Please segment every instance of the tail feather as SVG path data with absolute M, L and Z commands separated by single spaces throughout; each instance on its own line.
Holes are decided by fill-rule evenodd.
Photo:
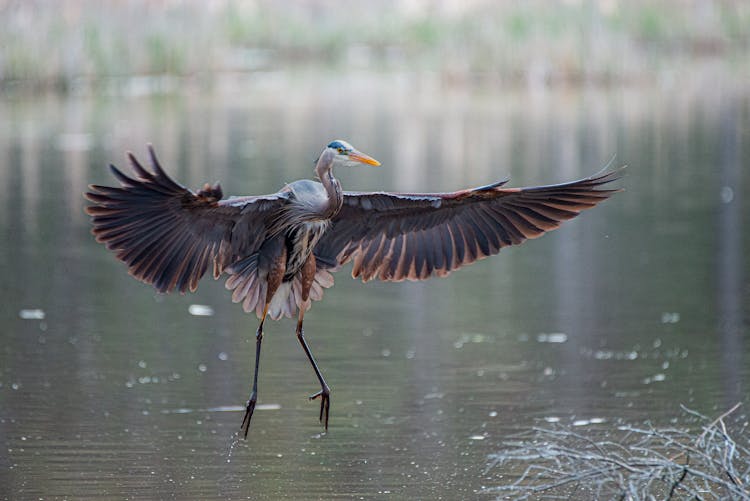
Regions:
M 242 303 L 243 310 L 249 313 L 255 311 L 258 318 L 262 317 L 265 304 L 267 285 L 265 276 L 261 276 L 258 267 L 258 255 L 254 254 L 249 257 L 239 261 L 224 270 L 230 275 L 225 284 L 227 290 L 232 290 L 232 302 L 237 303 Z M 308 300 L 305 305 L 302 300 L 302 286 L 299 278 L 295 277 L 292 281 L 283 283 L 274 295 L 270 304 L 268 314 L 272 319 L 277 320 L 284 316 L 292 318 L 300 308 L 309 309 L 312 303 Z M 325 288 L 330 288 L 334 283 L 333 276 L 326 269 L 318 269 L 314 278 L 308 299 L 318 301 L 322 299 Z
M 274 320 L 278 320 L 283 316 L 291 317 L 293 314 L 293 286 L 292 282 L 283 282 L 279 287 L 269 303 L 268 316 Z
M 262 297 L 265 298 L 266 290 L 266 283 L 259 283 L 248 292 L 243 303 L 243 310 L 246 312 L 256 311 L 258 317 L 262 316 L 263 301 L 258 300 Z
M 248 293 L 252 290 L 255 284 L 257 275 L 251 275 L 243 284 L 235 289 L 232 296 L 232 300 L 236 303 L 241 301 L 248 296 Z

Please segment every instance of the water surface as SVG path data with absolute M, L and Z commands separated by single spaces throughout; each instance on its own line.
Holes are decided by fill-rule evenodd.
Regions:
M 349 78 L 334 82 L 312 76 L 290 79 L 269 75 L 224 92 L 0 100 L 0 237 L 2 340 L 0 374 L 0 494 L 5 498 L 442 499 L 470 498 L 501 481 L 502 471 L 485 471 L 489 456 L 513 433 L 550 421 L 607 424 L 669 421 L 685 405 L 713 415 L 748 396 L 748 256 L 750 96 L 734 90 L 675 92 L 659 88 L 539 92 L 454 90 L 405 77 Z M 261 361 L 260 402 L 246 442 L 236 439 L 251 378 L 256 320 L 231 303 L 222 283 L 205 279 L 196 294 L 160 296 L 127 275 L 125 267 L 91 237 L 81 195 L 88 183 L 112 183 L 106 163 L 123 164 L 126 149 L 145 156 L 145 143 L 153 142 L 168 172 L 191 188 L 220 179 L 227 194 L 272 193 L 288 181 L 312 175 L 313 161 L 324 144 L 339 136 L 379 159 L 384 166 L 336 172 L 347 190 L 443 191 L 488 183 L 510 175 L 512 186 L 559 182 L 590 175 L 610 160 L 630 166 L 622 194 L 550 234 L 438 280 L 405 284 L 361 283 L 349 279 L 349 268 L 336 275 L 337 284 L 306 316 L 306 335 L 333 390 L 330 431 L 324 435 L 317 420 L 318 404 L 305 398 L 319 388 L 288 320 L 268 323 Z M 214 315 L 191 315 L 190 305 L 209 305 Z

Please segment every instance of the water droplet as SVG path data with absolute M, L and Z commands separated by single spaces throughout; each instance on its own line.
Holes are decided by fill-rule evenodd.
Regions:
M 41 309 L 23 309 L 19 311 L 19 318 L 26 320 L 43 320 L 46 316 L 45 312 Z
M 473 435 L 469 437 L 469 440 L 484 440 L 485 438 L 484 436 L 480 435 Z
M 272 403 L 268 404 L 257 404 L 256 406 L 256 410 L 277 410 L 281 409 L 281 405 L 276 403 Z M 242 410 L 244 411 L 245 409 L 243 406 Z
M 567 340 L 567 335 L 563 333 L 550 333 L 546 334 L 542 333 L 537 336 L 537 341 L 541 343 L 565 343 Z
M 661 322 L 664 324 L 674 324 L 679 322 L 680 320 L 680 314 L 677 312 L 664 312 L 661 316 Z
M 198 366 L 198 370 L 201 372 L 206 372 L 207 368 L 208 367 L 204 364 L 199 364 Z
M 720 194 L 721 200 L 724 204 L 728 204 L 732 202 L 734 198 L 734 192 L 732 188 L 728 186 L 723 186 L 720 191 Z
M 138 366 L 141 368 L 145 368 L 147 367 L 147 363 L 144 361 L 142 360 L 138 362 Z
M 499 414 L 495 411 L 491 411 L 490 413 L 489 411 L 489 417 L 497 417 L 498 415 Z
M 196 316 L 214 316 L 214 310 L 211 306 L 205 305 L 195 304 L 191 304 L 188 309 L 189 314 Z
M 230 406 L 221 406 L 213 407 L 205 409 L 206 412 L 227 412 L 244 411 L 246 410 L 244 406 L 232 405 Z M 256 410 L 261 406 L 257 405 Z
M 219 360 L 225 361 L 228 360 L 228 354 L 225 352 L 220 352 L 218 355 Z
M 161 412 L 164 414 L 186 414 L 191 413 L 194 411 L 192 409 L 186 408 L 178 408 L 176 409 L 171 409 L 173 410 L 166 409 Z
M 388 349 L 383 349 L 381 352 L 382 356 L 385 357 L 389 357 L 391 355 L 391 351 Z

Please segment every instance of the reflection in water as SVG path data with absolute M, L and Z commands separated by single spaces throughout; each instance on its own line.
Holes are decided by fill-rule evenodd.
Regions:
M 742 382 L 744 365 L 743 338 L 744 305 L 748 299 L 743 289 L 745 285 L 743 246 L 742 203 L 740 130 L 737 115 L 737 110 L 733 107 L 727 107 L 722 110 L 720 129 L 722 140 L 719 162 L 720 202 L 717 226 L 717 272 L 718 328 L 721 344 L 721 359 L 724 400 L 723 404 L 728 407 L 742 400 L 744 396 Z
M 667 94 L 654 90 L 629 90 L 469 95 L 403 79 L 325 81 L 311 75 L 302 81 L 248 84 L 242 94 L 152 96 L 141 98 L 84 98 L 0 101 L 0 181 L 7 191 L 0 204 L 3 346 L 0 355 L 0 440 L 9 452 L 0 456 L 0 494 L 13 497 L 230 497 L 323 499 L 391 496 L 462 498 L 494 482 L 482 476 L 487 458 L 510 433 L 546 419 L 572 423 L 665 420 L 682 402 L 705 413 L 743 398 L 748 384 L 746 329 L 747 301 L 747 232 L 742 232 L 747 207 L 748 97 L 727 90 L 721 99 L 691 92 Z M 205 280 L 196 295 L 160 297 L 122 272 L 124 268 L 90 238 L 81 195 L 88 182 L 108 182 L 107 162 L 124 163 L 124 150 L 142 151 L 152 141 L 169 172 L 193 188 L 220 179 L 227 194 L 270 193 L 291 180 L 310 176 L 319 147 L 334 136 L 350 139 L 383 161 L 383 168 L 336 172 L 347 190 L 451 190 L 511 176 L 513 186 L 568 180 L 595 172 L 614 154 L 630 167 L 624 194 L 545 237 L 466 268 L 445 279 L 415 284 L 356 283 L 339 272 L 336 286 L 306 317 L 308 338 L 333 388 L 332 430 L 325 436 L 313 418 L 317 406 L 306 401 L 314 381 L 288 321 L 269 324 L 264 351 L 260 411 L 247 442 L 234 442 L 238 417 L 251 378 L 254 322 L 231 303 L 221 283 Z

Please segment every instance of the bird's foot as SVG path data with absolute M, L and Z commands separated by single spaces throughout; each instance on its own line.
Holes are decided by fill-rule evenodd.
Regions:
M 257 399 L 257 392 L 253 391 L 247 403 L 246 411 L 242 422 L 241 429 L 244 438 L 246 439 L 248 434 L 250 422 L 256 405 Z
M 320 398 L 321 402 L 320 413 L 319 418 L 321 423 L 324 423 L 325 430 L 327 431 L 328 427 L 329 416 L 330 402 L 330 389 L 327 385 L 323 385 L 320 391 L 310 396 L 309 399 L 312 400 Z

